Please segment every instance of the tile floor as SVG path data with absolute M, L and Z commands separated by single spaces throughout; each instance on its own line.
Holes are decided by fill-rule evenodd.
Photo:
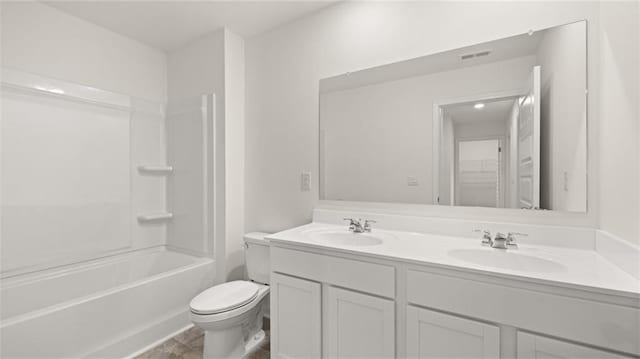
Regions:
M 200 328 L 194 327 L 172 338 L 136 357 L 136 359 L 203 359 L 203 351 L 204 333 Z M 266 359 L 270 358 L 270 347 L 269 343 L 270 325 L 269 319 L 265 318 L 263 328 L 265 331 L 267 338 L 256 350 L 244 359 Z

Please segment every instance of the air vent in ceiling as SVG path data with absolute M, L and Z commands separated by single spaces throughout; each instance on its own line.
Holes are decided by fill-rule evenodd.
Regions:
M 481 57 L 485 57 L 489 55 L 490 55 L 491 51 L 489 50 L 484 50 L 486 51 L 476 52 L 477 53 L 464 54 L 460 55 L 460 59 L 463 61 L 468 60 L 475 58 Z

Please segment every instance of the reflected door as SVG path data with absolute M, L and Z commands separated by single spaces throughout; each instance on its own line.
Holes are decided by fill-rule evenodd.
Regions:
M 501 173 L 501 156 L 500 158 L 501 147 L 499 139 L 489 139 L 485 140 L 458 140 L 456 163 L 456 189 L 455 193 L 456 201 L 456 205 L 467 206 L 500 207 L 501 195 L 500 181 Z
M 525 95 L 520 100 L 519 106 L 518 135 L 518 198 L 519 208 L 534 209 L 539 208 L 540 204 L 540 66 L 535 66 L 532 71 L 525 87 Z

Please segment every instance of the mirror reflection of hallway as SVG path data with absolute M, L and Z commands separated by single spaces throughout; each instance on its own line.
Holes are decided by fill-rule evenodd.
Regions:
M 503 175 L 501 155 L 501 139 L 473 140 L 459 140 L 456 153 L 456 194 L 455 199 L 456 205 L 467 206 L 498 207 L 503 207 L 502 200 L 504 199 L 502 181 Z
M 518 136 L 519 132 L 520 104 L 524 96 L 514 94 L 507 96 L 501 96 L 494 98 L 481 97 L 476 100 L 448 104 L 440 107 L 441 130 L 439 144 L 440 165 L 439 178 L 439 203 L 445 205 L 503 208 L 517 208 L 518 192 L 518 157 L 519 149 Z

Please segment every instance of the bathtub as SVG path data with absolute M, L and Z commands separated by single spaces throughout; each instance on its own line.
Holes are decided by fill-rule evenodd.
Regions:
M 4 279 L 0 287 L 0 358 L 60 358 L 83 357 L 118 358 L 130 356 L 166 337 L 185 329 L 191 325 L 188 315 L 188 302 L 199 292 L 214 283 L 214 261 L 210 258 L 192 256 L 159 248 L 119 255 L 64 268 Z

